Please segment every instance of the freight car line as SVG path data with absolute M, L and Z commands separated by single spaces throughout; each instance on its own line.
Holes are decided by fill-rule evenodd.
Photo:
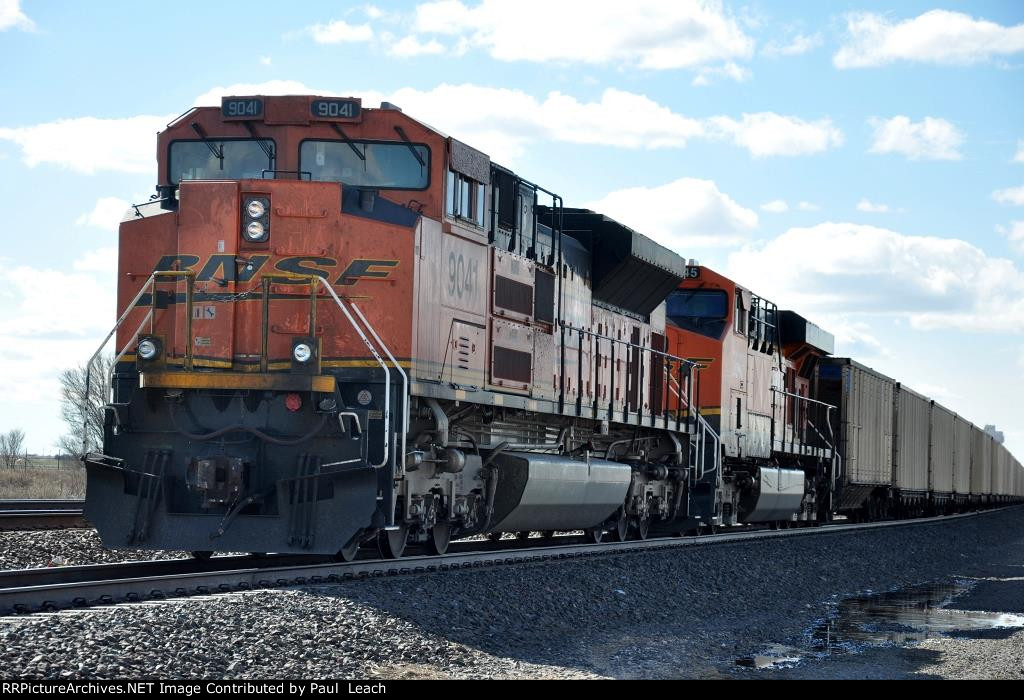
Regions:
M 438 556 L 414 556 L 398 560 L 359 560 L 345 563 L 289 564 L 264 568 L 252 565 L 253 559 L 245 557 L 227 557 L 206 562 L 181 561 L 143 562 L 68 568 L 63 573 L 65 579 L 72 579 L 83 570 L 105 574 L 104 578 L 53 583 L 53 576 L 62 577 L 60 572 L 32 570 L 0 573 L 0 614 L 19 613 L 103 604 L 295 585 L 313 585 L 338 582 L 351 579 L 546 561 L 761 540 L 774 538 L 845 534 L 879 528 L 913 526 L 941 523 L 993 513 L 996 509 L 959 515 L 859 524 L 837 524 L 819 527 L 776 531 L 764 530 L 696 537 L 652 539 L 617 543 L 575 544 L 468 552 Z M 241 568 L 197 571 L 204 564 L 208 567 L 239 564 Z M 161 567 L 173 567 L 180 567 L 174 573 L 152 574 Z
M 17 500 L 0 500 L 0 530 L 55 529 L 89 527 L 89 523 L 83 517 L 84 500 L 59 500 L 19 499 Z

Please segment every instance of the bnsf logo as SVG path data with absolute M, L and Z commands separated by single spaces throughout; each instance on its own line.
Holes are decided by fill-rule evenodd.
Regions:
M 214 254 L 200 267 L 201 257 L 193 255 L 166 255 L 158 261 L 154 271 L 187 270 L 197 271 L 195 281 L 223 280 L 243 283 L 251 281 L 264 269 L 270 259 L 270 255 L 254 255 L 243 259 L 231 254 Z M 293 256 L 277 259 L 271 270 L 287 274 L 306 275 L 316 275 L 328 281 L 340 265 L 336 259 L 316 256 Z M 399 265 L 399 260 L 353 259 L 331 284 L 336 285 L 353 285 L 361 279 L 374 279 L 387 278 L 392 270 Z M 275 283 L 290 283 L 284 280 L 275 280 Z

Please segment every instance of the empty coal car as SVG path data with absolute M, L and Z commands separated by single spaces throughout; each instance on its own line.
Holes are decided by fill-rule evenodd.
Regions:
M 936 402 L 849 358 L 828 358 L 819 365 L 816 378 L 817 396 L 837 406 L 835 428 L 843 464 L 839 487 L 839 510 L 859 520 L 947 513 L 971 507 L 999 504 L 1024 499 L 1024 490 L 1014 483 L 1020 476 L 1020 465 L 1009 451 L 992 436 Z

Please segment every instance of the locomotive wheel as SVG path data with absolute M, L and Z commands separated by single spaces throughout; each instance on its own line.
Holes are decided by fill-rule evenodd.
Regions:
M 212 556 L 213 552 L 206 550 L 202 550 L 198 551 L 192 551 L 191 554 L 192 557 L 197 560 L 204 561 L 209 560 Z
M 400 558 L 404 552 L 408 538 L 408 534 L 409 530 L 407 525 L 403 525 L 395 530 L 385 530 L 380 533 L 378 537 L 378 545 L 380 553 L 383 558 L 394 559 Z
M 426 545 L 429 552 L 436 555 L 442 555 L 447 552 L 451 538 L 451 526 L 447 523 L 436 523 L 431 529 L 427 539 Z
M 589 543 L 597 544 L 601 542 L 605 533 L 602 528 L 598 527 L 599 528 L 593 528 L 585 532 L 585 540 Z
M 360 541 L 358 537 L 354 537 L 351 541 L 340 549 L 334 556 L 334 560 L 337 562 L 351 562 L 356 558 L 360 545 Z
M 700 526 L 700 533 L 703 535 L 712 535 L 717 534 L 718 530 L 718 526 L 714 523 L 711 523 Z
M 555 535 L 555 530 L 546 530 L 541 533 L 543 538 L 547 540 L 553 539 Z
M 517 539 L 521 541 L 529 540 L 531 531 L 520 531 L 516 533 Z
M 636 524 L 635 531 L 636 539 L 641 540 L 646 540 L 648 536 L 650 527 L 650 518 L 641 518 Z
M 623 511 L 619 511 L 611 533 L 613 541 L 623 542 L 627 540 L 629 525 L 629 520 Z
M 486 535 L 487 539 L 492 542 L 499 542 L 502 538 L 503 533 L 499 532 L 491 532 Z

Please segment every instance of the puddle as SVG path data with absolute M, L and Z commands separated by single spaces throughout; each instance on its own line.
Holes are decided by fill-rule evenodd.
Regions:
M 752 668 L 765 669 L 790 667 L 807 658 L 820 658 L 835 654 L 856 653 L 870 647 L 902 646 L 941 636 L 998 638 L 1024 627 L 1024 615 L 994 612 L 958 610 L 955 606 L 955 599 L 973 587 L 977 581 L 959 580 L 951 583 L 920 585 L 883 593 L 876 593 L 848 598 L 840 601 L 826 618 L 808 632 L 806 649 L 772 645 L 759 654 L 738 659 L 736 665 Z
M 740 666 L 759 669 L 780 668 L 786 668 L 795 665 L 806 656 L 806 652 L 792 647 L 775 644 L 768 647 L 759 654 L 741 658 L 736 660 L 736 664 Z
M 989 630 L 1024 627 L 1024 616 L 997 612 L 957 610 L 955 606 L 955 598 L 969 590 L 975 582 L 957 581 L 952 583 L 923 585 L 882 593 L 849 598 L 840 602 L 833 613 L 810 632 L 811 649 L 815 652 L 836 653 L 855 651 L 867 646 L 904 645 L 954 633 L 960 636 L 968 636 L 973 632 L 985 632 Z

